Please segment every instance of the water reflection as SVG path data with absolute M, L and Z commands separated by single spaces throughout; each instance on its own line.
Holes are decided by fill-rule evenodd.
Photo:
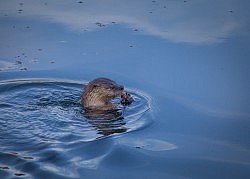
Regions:
M 21 2 L 17 1 L 1 1 L 0 3 L 2 16 L 6 17 L 11 16 L 11 17 L 30 18 L 40 19 L 41 16 L 43 20 L 60 23 L 65 25 L 71 29 L 84 32 L 94 30 L 119 23 L 131 28 L 136 32 L 149 34 L 153 35 L 176 42 L 207 43 L 211 43 L 223 41 L 233 32 L 240 29 L 247 24 L 248 17 L 244 15 L 248 12 L 244 11 L 238 1 L 226 1 L 222 0 L 216 1 L 172 1 L 168 0 L 146 1 L 123 1 L 107 0 L 103 1 L 93 0 L 87 0 L 80 3 L 76 1 L 60 1 L 60 3 L 56 1 L 39 1 L 25 0 Z M 28 25 L 26 28 L 30 28 Z
M 122 109 L 113 109 L 111 110 L 106 111 L 100 110 L 85 110 L 83 113 L 83 115 L 88 121 L 98 132 L 98 134 L 100 134 L 103 136 L 107 136 L 112 134 L 128 132 L 126 131 L 128 130 L 125 125 L 126 123 L 124 119 Z
M 1 151 L 7 151 L 7 155 L 0 155 L 0 178 L 6 178 L 10 175 L 21 173 L 37 178 L 61 178 L 61 175 L 78 178 L 82 177 L 97 178 L 101 176 L 108 178 L 118 178 L 122 175 L 128 178 L 167 178 L 219 178 L 231 178 L 247 178 L 249 174 L 249 96 L 249 33 L 250 1 L 238 1 L 214 0 L 210 1 L 188 0 L 122 1 L 109 0 L 99 1 L 95 0 L 75 1 L 51 1 L 15 0 L 11 1 L 0 1 L 0 70 L 13 72 L 1 72 L 0 80 L 23 78 L 54 78 L 81 80 L 88 80 L 98 76 L 108 76 L 116 80 L 121 80 L 128 86 L 141 89 L 153 95 L 153 101 L 156 105 L 154 125 L 144 130 L 122 135 L 118 132 L 134 131 L 147 126 L 150 115 L 145 113 L 150 109 L 150 99 L 134 90 L 135 100 L 135 108 L 128 107 L 122 116 L 118 111 L 114 113 L 111 121 L 103 120 L 85 119 L 79 111 L 79 98 L 83 85 L 78 83 L 36 83 L 23 81 L 23 85 L 6 82 L 1 85 L 0 123 Z M 113 137 L 105 137 L 100 140 L 95 139 L 118 133 L 117 142 L 112 143 Z M 8 155 L 8 151 L 25 152 L 15 157 Z M 197 141 L 195 137 L 210 139 Z

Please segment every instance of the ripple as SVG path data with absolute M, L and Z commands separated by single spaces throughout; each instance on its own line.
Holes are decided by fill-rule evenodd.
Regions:
M 23 80 L 0 81 L 0 114 L 0 136 L 3 136 L 1 141 L 0 146 L 4 146 L 9 150 L 14 150 L 17 145 L 21 148 L 30 147 L 29 143 L 53 143 L 73 143 L 77 141 L 82 141 L 84 142 L 91 141 L 110 135 L 115 135 L 128 132 L 139 129 L 146 126 L 150 121 L 142 116 L 150 109 L 150 99 L 143 93 L 136 90 L 127 90 L 133 97 L 135 101 L 131 105 L 122 108 L 122 115 L 116 118 L 109 120 L 91 120 L 84 117 L 83 113 L 83 109 L 80 103 L 80 98 L 82 91 L 87 82 L 67 81 L 40 79 L 27 79 Z

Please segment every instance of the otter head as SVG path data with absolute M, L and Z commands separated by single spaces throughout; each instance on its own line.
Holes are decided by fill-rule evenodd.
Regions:
M 121 96 L 124 89 L 124 87 L 109 79 L 105 78 L 97 78 L 89 83 L 85 88 L 82 97 L 82 103 L 85 109 L 101 109 L 105 110 L 106 109 L 110 109 L 114 108 L 114 105 L 112 103 L 112 99 L 113 99 L 118 96 Z

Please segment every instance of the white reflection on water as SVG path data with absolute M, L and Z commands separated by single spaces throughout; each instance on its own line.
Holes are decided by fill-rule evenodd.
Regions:
M 250 119 L 250 113 L 237 110 L 225 110 L 217 108 L 211 106 L 207 106 L 192 99 L 187 98 L 173 93 L 168 93 L 164 94 L 167 96 L 171 99 L 183 105 L 192 109 L 206 114 L 212 116 L 224 118 L 233 119 L 239 119 L 237 118 L 246 119 Z
M 118 143 L 123 145 L 137 148 L 142 149 L 148 150 L 151 151 L 164 151 L 177 149 L 178 147 L 175 145 L 166 141 L 157 139 L 149 138 L 144 139 L 126 138 L 121 138 L 123 139 L 119 139 Z
M 95 158 L 83 160 L 84 159 L 80 157 L 76 157 L 72 158 L 71 162 L 72 162 L 79 167 L 82 167 L 88 169 L 93 169 L 93 170 L 98 168 L 99 165 L 103 159 L 106 155 L 103 155 Z
M 247 24 L 248 19 L 246 15 L 249 14 L 244 6 L 240 7 L 240 1 L 227 1 L 223 0 L 203 1 L 198 0 L 186 1 L 169 1 L 171 0 L 145 1 L 136 0 L 124 1 L 109 0 L 101 1 L 93 0 L 80 3 L 76 1 L 51 1 L 49 2 L 43 1 L 24 0 L 21 6 L 19 1 L 0 1 L 0 12 L 4 15 L 34 18 L 35 17 L 43 17 L 47 20 L 63 24 L 74 30 L 89 31 L 108 25 L 119 23 L 134 29 L 139 32 L 153 35 L 176 42 L 205 43 L 212 43 L 222 41 L 235 31 L 238 31 Z
M 18 68 L 16 67 L 18 66 L 14 63 L 3 60 L 0 60 L 0 71 L 9 70 Z

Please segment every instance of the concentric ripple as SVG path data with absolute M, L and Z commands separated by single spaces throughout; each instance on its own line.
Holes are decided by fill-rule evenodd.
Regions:
M 19 143 L 28 143 L 32 141 L 40 142 L 71 143 L 77 141 L 92 141 L 105 136 L 123 133 L 136 130 L 147 125 L 149 121 L 142 117 L 150 108 L 149 98 L 145 95 L 135 90 L 128 90 L 132 95 L 135 101 L 129 106 L 122 108 L 122 115 L 116 118 L 107 120 L 93 120 L 85 118 L 83 114 L 83 109 L 80 103 L 80 97 L 83 89 L 86 84 L 81 82 L 37 79 L 30 79 L 26 80 L 0 81 L 0 135 L 2 138 L 0 146 L 1 146 L 10 150 Z

